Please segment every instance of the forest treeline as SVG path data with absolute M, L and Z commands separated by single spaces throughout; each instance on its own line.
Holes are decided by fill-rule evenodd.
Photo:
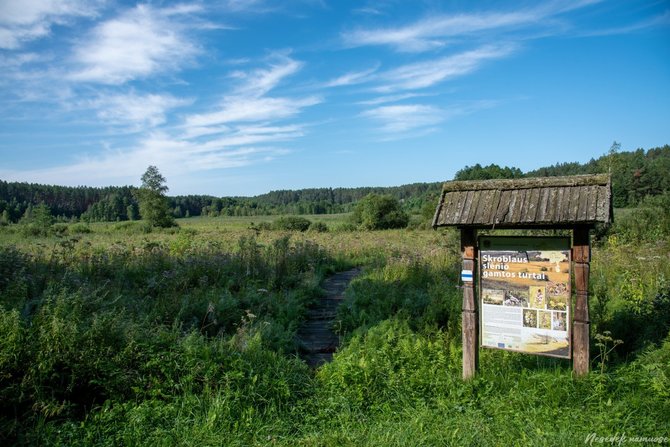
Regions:
M 354 204 L 371 193 L 392 196 L 400 201 L 405 211 L 415 214 L 433 207 L 441 190 L 442 182 L 412 184 L 394 187 L 316 188 L 297 190 L 279 190 L 252 197 L 217 197 L 206 195 L 168 196 L 170 210 L 174 217 L 209 216 L 242 216 L 300 214 L 332 214 L 352 211 Z M 612 174 L 613 202 L 615 207 L 635 207 L 646 197 L 659 195 L 670 190 L 670 146 L 624 152 L 618 151 L 618 144 L 614 143 L 609 153 L 583 164 L 576 162 L 560 163 L 524 173 L 516 167 L 501 167 L 496 164 L 467 166 L 457 172 L 453 180 L 472 180 L 606 173 Z M 61 220 L 108 221 L 136 220 L 140 218 L 136 188 L 131 186 L 95 188 L 82 186 L 71 187 L 0 181 L 0 223 L 18 222 L 24 215 L 30 215 L 32 208 L 40 204 L 46 204 L 54 216 Z

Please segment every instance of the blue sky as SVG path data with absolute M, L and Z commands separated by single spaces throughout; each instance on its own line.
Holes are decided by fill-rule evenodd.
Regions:
M 167 179 L 171 194 L 254 195 L 278 189 L 400 185 L 405 183 L 449 180 L 464 165 L 496 163 L 528 170 L 558 162 L 587 161 L 606 153 L 614 140 L 626 151 L 670 144 L 670 4 L 666 1 L 544 1 L 540 2 L 458 1 L 304 1 L 133 2 L 61 0 L 0 0 L 0 179 L 64 185 L 136 185 L 147 166 L 156 164 Z

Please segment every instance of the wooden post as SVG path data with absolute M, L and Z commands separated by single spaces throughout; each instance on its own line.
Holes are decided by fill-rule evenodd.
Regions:
M 589 334 L 590 326 L 588 300 L 589 272 L 590 272 L 590 251 L 589 228 L 584 226 L 580 226 L 575 228 L 573 232 L 573 241 L 572 254 L 574 266 L 576 297 L 572 330 L 573 348 L 573 371 L 576 376 L 583 376 L 589 373 L 590 359 Z
M 477 275 L 476 270 L 477 247 L 476 244 L 476 229 L 466 228 L 468 229 L 461 229 L 461 250 L 463 258 L 463 270 L 468 270 L 473 272 L 472 281 L 463 281 L 462 325 L 463 367 L 463 380 L 471 379 L 475 374 L 478 367 L 479 336 L 477 304 L 475 294 L 474 282 Z

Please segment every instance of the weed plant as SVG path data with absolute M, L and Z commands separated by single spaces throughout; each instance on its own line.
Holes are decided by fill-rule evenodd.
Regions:
M 461 381 L 460 308 L 458 234 L 454 231 L 393 230 L 373 232 L 345 231 L 329 220 L 330 232 L 293 232 L 249 229 L 249 222 L 205 218 L 180 220 L 180 228 L 143 231 L 142 223 L 72 225 L 61 235 L 25 237 L 7 225 L 0 235 L 0 443 L 7 445 L 283 445 L 287 446 L 434 445 L 582 445 L 589 435 L 668 437 L 670 422 L 669 254 L 667 237 L 635 246 L 615 232 L 593 249 L 591 299 L 593 372 L 585 378 L 573 378 L 570 361 L 481 349 L 479 374 L 471 381 Z M 343 341 L 332 362 L 313 372 L 297 356 L 296 332 L 310 304 L 320 295 L 319 282 L 330 272 L 362 264 L 364 272 L 352 282 L 338 314 L 337 328 Z M 608 355 L 598 357 L 596 333 L 624 343 L 604 345 Z

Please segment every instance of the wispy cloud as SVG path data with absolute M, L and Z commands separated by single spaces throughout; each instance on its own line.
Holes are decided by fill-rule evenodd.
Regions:
M 15 69 L 20 68 L 25 65 L 41 60 L 41 56 L 37 53 L 17 53 L 19 54 L 4 55 L 0 55 L 0 67 L 4 69 Z
M 415 105 L 396 105 L 379 107 L 363 112 L 362 116 L 370 119 L 374 121 L 379 125 L 378 130 L 388 137 L 399 137 L 409 131 L 414 131 L 418 129 L 426 129 L 439 123 L 443 120 L 442 111 L 438 108 L 433 106 L 413 104 Z
M 110 184 L 137 184 L 142 172 L 150 165 L 157 165 L 168 178 L 174 179 L 189 173 L 215 169 L 235 168 L 263 162 L 286 153 L 285 149 L 270 146 L 218 148 L 214 145 L 206 146 L 200 143 L 176 139 L 161 132 L 155 132 L 145 137 L 134 147 L 122 150 L 108 149 L 103 153 L 94 157 L 81 157 L 66 165 L 40 169 L 17 171 L 0 171 L 0 177 L 8 180 L 29 181 L 54 184 L 103 186 Z
M 350 72 L 346 73 L 331 80 L 326 82 L 325 87 L 336 87 L 352 85 L 359 84 L 367 81 L 372 74 L 376 72 L 379 67 L 379 64 L 374 67 L 366 70 Z
M 222 128 L 225 132 L 229 125 L 237 123 L 271 122 L 284 120 L 299 114 L 303 109 L 320 103 L 322 100 L 319 96 L 311 95 L 304 97 L 280 97 L 267 95 L 287 77 L 294 74 L 302 68 L 303 64 L 286 56 L 273 55 L 270 67 L 254 69 L 247 72 L 239 71 L 234 72 L 234 78 L 241 80 L 240 85 L 236 86 L 230 94 L 223 97 L 219 104 L 211 112 L 192 114 L 185 118 L 184 126 L 188 135 L 203 135 L 219 133 Z
M 249 95 L 257 97 L 265 94 L 276 87 L 281 81 L 299 71 L 304 64 L 280 53 L 274 53 L 268 59 L 270 62 L 270 67 L 256 69 L 249 72 L 239 71 L 235 71 L 231 75 L 234 79 L 238 79 L 241 83 L 235 88 L 236 95 Z
M 580 36 L 586 37 L 593 36 L 591 37 L 627 34 L 653 28 L 666 26 L 670 25 L 670 11 L 667 11 L 660 15 L 653 17 L 650 19 L 618 27 L 600 29 L 588 31 L 580 34 Z
M 200 141 L 192 153 L 199 154 L 209 152 L 220 152 L 231 148 L 252 145 L 256 145 L 262 143 L 271 143 L 275 144 L 284 141 L 292 140 L 301 137 L 304 133 L 301 125 L 271 126 L 266 126 L 262 125 L 254 126 L 243 125 L 229 128 L 224 132 L 204 141 Z
M 102 2 L 98 1 L 76 0 L 52 0 L 48 1 L 38 0 L 29 0 L 13 1 L 9 0 L 0 2 L 0 48 L 7 49 L 17 49 L 27 42 L 49 35 L 53 24 L 64 24 L 73 18 L 82 17 L 95 17 Z
M 101 121 L 111 124 L 125 126 L 133 131 L 137 131 L 158 126 L 165 123 L 167 113 L 172 109 L 190 104 L 191 100 L 177 98 L 168 94 L 140 94 L 135 92 L 125 93 L 100 94 L 96 99 L 87 102 L 84 106 L 89 106 L 96 110 L 96 115 Z
M 478 111 L 495 107 L 499 102 L 490 100 L 477 100 L 475 101 L 466 101 L 453 104 L 448 107 L 440 107 L 418 104 L 381 106 L 365 111 L 361 115 L 366 118 L 370 119 L 376 123 L 378 132 L 382 134 L 382 138 L 386 140 L 402 138 L 409 136 L 423 135 L 436 130 L 436 125 L 460 116 L 468 115 Z
M 130 182 L 135 183 L 148 164 L 158 165 L 165 174 L 184 175 L 189 172 L 237 167 L 266 162 L 289 152 L 285 144 L 305 136 L 304 126 L 294 119 L 303 109 L 321 103 L 321 98 L 314 95 L 292 96 L 270 96 L 287 77 L 301 70 L 303 63 L 285 56 L 272 55 L 262 66 L 245 71 L 235 71 L 233 78 L 240 81 L 208 111 L 183 114 L 175 124 L 175 117 L 169 122 L 168 117 L 173 109 L 188 105 L 190 101 L 168 94 L 146 93 L 133 91 L 120 93 L 112 89 L 99 93 L 95 99 L 75 104 L 80 108 L 93 109 L 98 119 L 105 123 L 145 131 L 135 144 L 125 142 L 122 150 L 107 150 L 102 154 L 75 159 L 65 166 L 11 173 L 0 172 L 5 179 L 17 178 L 65 184 L 73 177 L 78 182 L 92 185 Z
M 209 113 L 195 114 L 187 117 L 185 126 L 195 128 L 214 126 L 228 123 L 241 122 L 274 121 L 291 117 L 300 112 L 302 108 L 320 103 L 320 98 L 313 96 L 305 98 L 277 98 L 267 97 L 257 98 L 238 96 L 225 98 L 218 110 Z
M 450 41 L 466 38 L 479 37 L 488 32 L 499 33 L 508 30 L 540 26 L 544 20 L 572 10 L 581 8 L 596 3 L 601 0 L 576 0 L 578 1 L 547 2 L 532 8 L 525 8 L 514 11 L 483 12 L 462 14 L 440 14 L 419 20 L 405 26 L 350 30 L 342 33 L 341 37 L 345 45 L 349 47 L 372 46 L 388 46 L 400 52 L 422 52 L 436 49 L 446 46 Z
M 81 41 L 74 52 L 74 63 L 77 68 L 70 76 L 71 80 L 94 82 L 105 84 L 121 84 L 134 79 L 145 78 L 155 74 L 176 69 L 189 62 L 199 50 L 194 41 L 189 37 L 184 24 L 178 19 L 197 10 L 190 8 L 174 8 L 163 10 L 156 9 L 148 5 L 139 5 L 116 18 L 108 20 L 97 25 L 86 39 Z
M 363 105 L 377 105 L 386 103 L 403 101 L 407 99 L 411 99 L 417 97 L 424 97 L 430 95 L 427 93 L 419 94 L 421 93 L 402 93 L 404 94 L 388 95 L 376 97 L 371 99 L 358 102 L 358 104 Z
M 516 49 L 516 45 L 509 44 L 505 45 L 488 45 L 475 49 L 433 60 L 429 60 L 405 65 L 384 73 L 380 76 L 384 83 L 375 90 L 382 92 L 417 89 L 429 87 L 440 82 L 470 73 L 478 69 L 483 64 L 488 61 L 505 57 L 509 55 Z
M 441 47 L 446 44 L 445 38 L 470 35 L 481 31 L 511 27 L 532 23 L 538 19 L 538 13 L 529 11 L 494 13 L 465 14 L 450 16 L 443 16 L 425 19 L 404 27 L 354 31 L 343 34 L 343 41 L 349 46 L 353 47 L 371 45 L 387 45 L 403 52 L 421 52 Z

